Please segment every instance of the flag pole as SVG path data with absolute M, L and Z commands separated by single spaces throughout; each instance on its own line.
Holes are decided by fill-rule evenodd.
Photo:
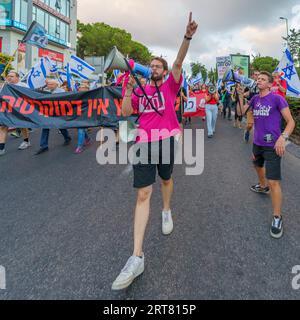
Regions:
M 31 67 L 32 63 L 32 46 L 28 43 L 26 43 L 26 48 L 25 63 L 25 67 L 28 71 Z M 33 0 L 28 0 L 27 11 L 27 23 L 28 31 L 29 31 L 33 21 Z

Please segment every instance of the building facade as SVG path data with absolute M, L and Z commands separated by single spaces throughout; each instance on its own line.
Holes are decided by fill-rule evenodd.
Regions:
M 59 66 L 63 66 L 69 59 L 72 54 L 76 54 L 77 26 L 77 0 L 33 0 L 33 20 L 44 26 L 47 31 L 49 42 L 47 49 L 32 47 L 32 66 L 42 57 L 47 55 L 50 59 Z M 27 0 L 0 0 L 0 52 L 12 55 L 19 44 L 19 48 L 12 66 L 19 71 L 25 71 L 25 64 L 26 46 L 20 43 L 27 29 Z

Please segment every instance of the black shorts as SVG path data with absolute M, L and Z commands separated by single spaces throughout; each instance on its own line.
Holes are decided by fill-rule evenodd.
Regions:
M 253 162 L 256 167 L 263 168 L 265 165 L 266 173 L 266 178 L 269 180 L 273 180 L 278 181 L 282 179 L 281 174 L 281 157 L 277 155 L 276 150 L 272 147 L 266 147 L 258 146 L 254 144 L 253 147 Z
M 150 186 L 154 184 L 156 180 L 156 171 L 159 175 L 162 180 L 167 181 L 171 179 L 173 171 L 175 158 L 175 150 L 174 152 L 175 145 L 175 141 L 174 137 L 164 140 L 164 143 L 169 144 L 170 148 L 163 150 L 163 145 L 162 141 L 151 143 L 143 144 L 148 147 L 148 156 L 147 163 L 140 163 L 133 165 L 134 177 L 134 188 L 144 188 Z M 156 161 L 151 160 L 153 156 L 157 158 Z M 154 143 L 155 144 L 154 149 L 156 150 L 151 149 Z M 140 156 L 140 151 L 136 153 Z M 155 153 L 155 155 L 152 154 Z

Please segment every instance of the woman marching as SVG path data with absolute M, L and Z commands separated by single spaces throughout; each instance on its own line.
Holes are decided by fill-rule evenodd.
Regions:
M 206 96 L 206 115 L 208 134 L 208 138 L 212 138 L 215 133 L 216 129 L 216 125 L 218 114 L 218 109 L 219 95 L 216 90 L 213 92 L 209 90 Z

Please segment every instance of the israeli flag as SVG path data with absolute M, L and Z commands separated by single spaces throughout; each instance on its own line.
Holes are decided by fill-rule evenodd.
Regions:
M 73 80 L 72 76 L 70 63 L 68 63 L 66 67 L 66 75 L 68 86 L 72 91 L 77 91 L 75 85 L 73 85 Z
M 197 85 L 195 84 L 203 83 L 203 78 L 201 72 L 196 76 L 196 77 L 191 79 L 190 82 L 192 85 Z
M 58 69 L 59 70 L 57 65 L 52 63 L 51 61 L 51 68 L 50 72 L 53 73 L 58 73 Z
M 217 83 L 217 88 L 220 89 L 221 89 L 223 81 L 221 80 L 223 79 L 219 79 Z
M 116 81 L 118 76 L 121 72 L 121 71 L 116 69 L 117 70 L 113 70 L 113 74 Z
M 183 79 L 181 87 L 184 89 L 187 95 L 187 97 L 189 96 L 189 92 L 188 83 L 186 75 L 186 73 L 184 70 L 183 75 Z
M 287 48 L 283 56 L 281 61 L 278 66 L 276 70 L 277 71 L 281 74 L 281 78 L 287 81 L 287 96 L 292 97 L 296 97 L 300 98 L 300 83 L 298 75 L 295 67 L 293 58 L 291 53 L 288 48 Z
M 61 85 L 66 81 L 67 81 L 67 73 L 64 71 L 59 71 L 57 72 L 59 80 L 59 81 Z
M 44 57 L 40 59 L 40 61 L 33 67 L 32 67 L 27 78 L 27 83 L 28 87 L 32 89 L 36 89 L 44 87 L 46 84 L 46 77 L 50 75 L 53 68 L 53 66 L 50 59 L 46 57 L 47 58 Z
M 76 56 L 72 55 L 71 58 L 69 65 L 70 67 L 70 72 L 74 74 L 83 79 L 88 80 L 92 73 L 95 72 L 95 68 L 91 66 L 83 60 Z
M 228 92 L 230 92 L 232 87 L 235 86 L 235 82 L 229 81 L 230 82 L 226 82 L 226 88 Z
M 98 84 L 99 82 L 100 81 L 97 80 L 93 81 L 90 85 L 90 89 L 92 90 L 98 88 Z

